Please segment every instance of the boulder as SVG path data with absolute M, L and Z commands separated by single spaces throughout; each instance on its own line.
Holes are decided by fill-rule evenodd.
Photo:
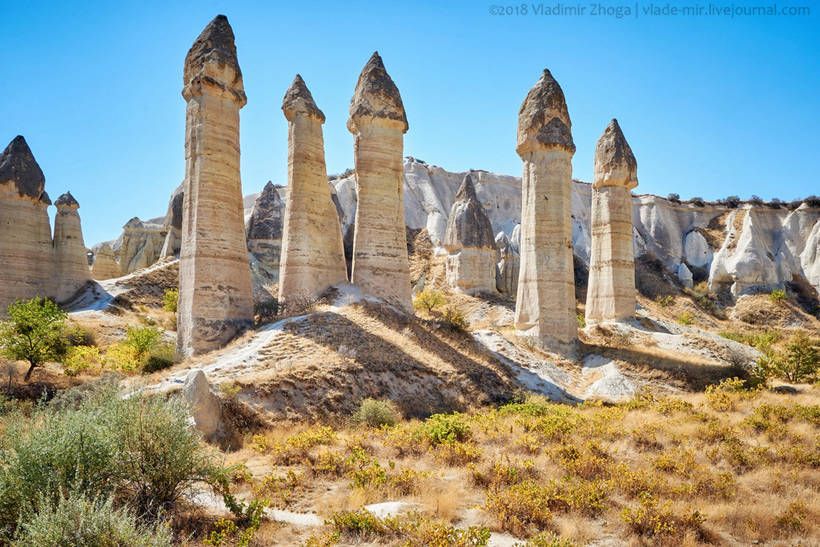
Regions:
M 692 230 L 684 236 L 683 249 L 683 257 L 686 262 L 692 266 L 699 268 L 709 266 L 713 256 L 713 252 L 704 236 L 698 231 Z
M 223 416 L 222 407 L 219 397 L 213 392 L 205 374 L 201 369 L 195 369 L 187 374 L 182 390 L 183 397 L 189 406 L 195 426 L 208 441 L 219 441 L 227 437 L 227 433 Z

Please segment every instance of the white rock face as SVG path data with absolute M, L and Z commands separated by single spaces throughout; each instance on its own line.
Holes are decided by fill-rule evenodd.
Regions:
M 212 391 L 205 374 L 201 369 L 195 369 L 188 373 L 182 389 L 183 396 L 190 408 L 196 428 L 208 439 L 213 439 L 224 433 L 221 404 L 219 399 Z
M 684 239 L 684 258 L 687 263 L 696 267 L 708 267 L 713 257 L 713 252 L 705 238 L 702 234 L 694 230 L 688 233 Z
M 690 288 L 694 287 L 693 280 L 693 275 L 684 262 L 678 265 L 677 274 L 678 278 L 683 285 Z
M 91 272 L 92 278 L 96 280 L 104 280 L 119 277 L 120 273 L 120 268 L 110 244 L 104 243 L 95 245 L 94 252 L 94 257 Z
M 161 258 L 161 252 L 166 239 L 166 230 L 162 223 L 147 221 L 143 222 L 135 216 L 123 226 L 123 232 L 119 241 L 114 247 L 115 251 L 119 250 L 120 275 L 126 275 L 140 269 L 148 267 Z

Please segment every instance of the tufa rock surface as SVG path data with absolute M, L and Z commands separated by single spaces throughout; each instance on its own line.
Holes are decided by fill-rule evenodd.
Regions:
M 251 260 L 252 268 L 256 274 L 265 277 L 267 283 L 275 283 L 279 280 L 280 257 L 282 242 L 282 216 L 283 205 L 282 200 L 273 183 L 269 181 L 265 186 L 255 201 L 246 224 L 246 233 L 247 245 Z
M 366 294 L 385 300 L 409 313 L 413 311 L 411 294 L 402 185 L 403 134 L 409 127 L 398 90 L 385 70 L 381 58 L 375 52 L 359 77 L 351 104 L 347 127 L 354 135 L 355 174 L 357 202 L 353 247 L 351 281 Z
M 55 299 L 59 302 L 68 300 L 92 278 L 88 263 L 87 250 L 83 240 L 80 218 L 78 212 L 79 204 L 69 191 L 58 198 L 55 202 L 57 209 L 55 220 L 53 245 L 54 251 L 54 265 L 55 271 L 54 278 L 56 285 L 54 293 Z
M 243 213 L 243 201 L 240 178 L 239 110 L 246 102 L 231 29 L 225 16 L 218 16 L 205 29 L 194 43 L 185 60 L 183 96 L 186 100 L 186 169 L 184 189 L 180 259 L 177 354 L 178 358 L 185 359 L 220 347 L 253 323 L 253 306 L 251 280 Z
M 190 409 L 195 426 L 208 441 L 215 442 L 223 441 L 228 435 L 220 400 L 213 392 L 205 374 L 201 369 L 193 369 L 186 377 L 182 389 L 182 394 Z
M 585 315 L 587 324 L 628 319 L 635 315 L 636 301 L 631 189 L 637 186 L 637 162 L 617 122 L 614 118 L 599 139 L 596 147 L 594 171 L 595 175 L 592 192 L 590 264 Z
M 95 245 L 93 263 L 91 269 L 91 275 L 94 280 L 101 280 L 115 278 L 120 275 L 120 267 L 117 261 L 113 250 L 108 243 Z
M 322 125 L 326 117 L 316 105 L 311 94 L 298 73 L 283 100 L 282 109 L 288 123 L 288 190 L 282 244 L 282 258 L 279 270 L 279 301 L 286 303 L 289 298 L 304 296 L 316 296 L 329 287 L 347 281 L 347 273 L 341 229 L 338 214 L 332 198 L 326 170 Z

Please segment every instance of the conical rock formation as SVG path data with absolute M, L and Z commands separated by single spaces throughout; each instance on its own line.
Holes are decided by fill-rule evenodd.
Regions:
M 68 300 L 92 278 L 88 263 L 87 250 L 83 240 L 80 217 L 78 212 L 79 204 L 69 191 L 58 198 L 55 202 L 57 213 L 55 219 L 53 246 L 54 250 L 55 286 L 54 297 L 59 302 Z
M 522 186 L 522 202 L 520 256 L 520 269 L 514 323 L 519 334 L 532 338 L 538 345 L 563 352 L 574 352 L 577 340 L 577 321 L 575 313 L 574 276 L 571 218 L 572 157 L 575 151 L 570 129 L 571 125 L 563 92 L 548 70 L 544 70 L 542 77 L 529 92 L 522 105 L 519 114 L 516 150 L 524 162 Z
M 264 270 L 266 276 L 272 283 L 279 281 L 280 257 L 282 242 L 282 200 L 274 185 L 269 181 L 255 201 L 249 218 L 246 224 L 246 234 L 248 250 L 251 254 L 255 267 Z
M 209 24 L 194 43 L 185 60 L 182 95 L 186 100 L 186 172 L 184 186 L 182 236 L 180 256 L 177 356 L 183 359 L 218 348 L 253 323 L 253 307 L 250 272 L 245 234 L 240 176 L 239 129 L 239 109 L 247 102 L 237 59 L 233 32 L 225 16 L 219 15 Z
M 113 249 L 106 243 L 95 246 L 94 251 L 94 258 L 91 270 L 91 275 L 94 280 L 102 280 L 114 278 L 120 276 L 120 268 L 115 256 Z
M 492 227 L 483 207 L 477 198 L 471 177 L 468 173 L 464 178 L 450 212 L 444 242 L 448 255 L 446 262 L 446 281 L 451 287 L 468 294 L 495 292 L 496 286 L 495 272 L 496 264 L 496 250 Z
M 282 110 L 288 122 L 288 192 L 285 213 L 279 281 L 279 301 L 286 303 L 289 298 L 300 296 L 315 296 L 330 286 L 348 281 L 341 229 L 338 214 L 332 199 L 326 171 L 322 125 L 326 118 L 318 107 L 300 75 L 298 73 L 283 99 Z
M 374 53 L 361 73 L 351 102 L 348 129 L 355 135 L 354 148 L 356 183 L 358 203 L 356 212 L 351 281 L 366 294 L 381 298 L 412 314 L 412 304 L 402 188 L 403 135 L 409 128 L 399 91 L 386 71 L 378 53 Z

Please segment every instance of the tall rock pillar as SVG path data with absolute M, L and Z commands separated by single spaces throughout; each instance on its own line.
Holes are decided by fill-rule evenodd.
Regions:
M 351 281 L 367 294 L 381 298 L 412 314 L 412 303 L 402 190 L 403 178 L 403 135 L 408 129 L 406 115 L 398 89 L 386 71 L 381 58 L 376 51 L 360 74 L 350 106 L 350 117 L 346 125 L 355 136 L 354 153 L 358 203 L 356 211 Z
M 616 120 L 612 119 L 597 143 L 594 162 L 594 178 L 592 194 L 591 223 L 591 245 L 589 279 L 586 306 L 586 322 L 591 325 L 602 321 L 621 320 L 634 316 L 636 303 L 631 190 L 638 185 L 636 160 Z
M 233 33 L 226 17 L 219 15 L 208 25 L 194 43 L 185 59 L 183 97 L 187 100 L 186 119 L 186 173 L 184 183 L 182 238 L 180 255 L 177 357 L 183 359 L 218 348 L 252 324 L 253 306 L 248 253 L 246 245 L 240 176 L 239 111 L 246 103 L 241 74 L 237 59 Z
M 533 338 L 536 343 L 546 348 L 564 352 L 574 352 L 577 340 L 571 217 L 572 156 L 576 150 L 571 135 L 571 123 L 563 92 L 548 70 L 544 70 L 542 77 L 529 92 L 519 111 L 516 151 L 523 160 L 520 266 L 514 323 L 519 334 Z
M 27 299 L 36 296 L 51 296 L 54 278 L 51 231 L 47 208 L 52 203 L 44 190 L 45 178 L 24 138 L 17 135 L 0 155 L 0 263 L 4 269 L 0 277 L 0 317 L 5 317 L 8 305 L 19 299 Z
M 91 279 L 91 273 L 88 262 L 86 247 L 83 240 L 80 217 L 78 213 L 79 203 L 68 191 L 54 202 L 57 209 L 55 220 L 53 245 L 54 251 L 55 284 L 54 297 L 59 303 L 70 298 Z
M 282 109 L 288 122 L 288 191 L 286 203 L 279 274 L 279 301 L 286 302 L 289 297 L 303 295 L 314 296 L 330 286 L 348 281 L 340 223 L 336 208 L 332 200 L 326 172 L 322 126 L 325 120 L 324 114 L 316 105 L 301 76 L 297 74 L 283 100 Z
M 448 252 L 446 263 L 446 282 L 455 289 L 466 294 L 496 293 L 496 278 L 495 273 L 497 252 L 491 224 L 476 194 L 471 177 L 468 173 L 463 180 L 450 211 L 443 245 Z

